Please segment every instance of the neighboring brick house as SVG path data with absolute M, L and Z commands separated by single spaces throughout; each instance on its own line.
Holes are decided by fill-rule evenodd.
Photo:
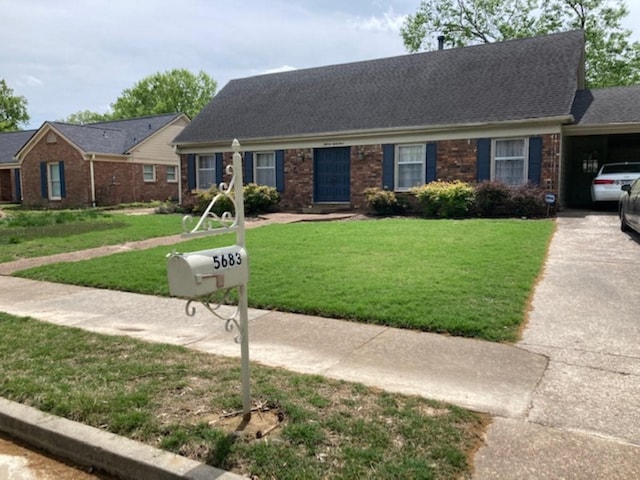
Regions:
M 546 36 L 286 72 L 231 80 L 173 142 L 181 155 L 183 198 L 188 203 L 194 190 L 223 180 L 222 166 L 228 162 L 233 138 L 239 139 L 244 151 L 244 180 L 276 186 L 282 195 L 282 209 L 308 210 L 319 207 L 364 209 L 366 203 L 363 191 L 370 186 L 401 192 L 436 179 L 475 182 L 497 179 L 514 186 L 530 182 L 560 197 L 572 198 L 573 185 L 565 173 L 582 164 L 582 158 L 570 155 L 584 142 L 571 108 L 577 91 L 584 90 L 584 34 L 580 30 Z M 568 124 L 576 130 L 566 139 L 563 130 Z
M 51 208 L 115 205 L 125 203 L 172 199 L 178 201 L 180 194 L 180 172 L 179 159 L 170 143 L 190 121 L 184 114 L 170 114 L 125 120 L 82 125 L 75 125 L 56 122 L 46 122 L 14 151 L 13 162 L 4 164 L 6 169 L 12 168 L 13 201 L 20 199 L 24 205 Z M 15 132 L 7 135 L 17 136 L 26 132 Z

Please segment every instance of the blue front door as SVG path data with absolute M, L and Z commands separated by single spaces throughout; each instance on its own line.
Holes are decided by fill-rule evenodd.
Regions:
M 350 147 L 338 147 L 334 148 L 314 149 L 314 202 L 341 203 L 350 201 Z

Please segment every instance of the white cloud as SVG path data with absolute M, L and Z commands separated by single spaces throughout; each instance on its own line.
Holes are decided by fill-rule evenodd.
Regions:
M 292 66 L 287 65 L 283 65 L 283 66 L 265 70 L 265 71 L 261 73 L 266 74 L 268 74 L 286 72 L 290 71 L 297 70 L 297 68 Z
M 17 87 L 35 87 L 44 85 L 44 82 L 40 79 L 34 76 L 30 75 L 21 75 L 16 82 Z
M 400 29 L 407 16 L 408 15 L 399 15 L 394 13 L 393 9 L 390 9 L 381 16 L 372 16 L 364 18 L 359 17 L 352 21 L 353 25 L 358 29 L 366 31 L 389 32 L 396 32 L 399 34 Z

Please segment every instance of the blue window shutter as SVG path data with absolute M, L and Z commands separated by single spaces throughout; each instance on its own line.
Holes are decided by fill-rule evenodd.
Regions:
M 276 160 L 276 188 L 278 192 L 283 193 L 285 188 L 284 169 L 284 150 L 278 150 L 275 152 Z
M 244 184 L 253 183 L 253 152 L 244 152 Z
M 41 186 L 41 195 L 43 199 L 49 198 L 48 197 L 48 182 L 47 167 L 47 163 L 45 162 L 41 162 L 40 164 Z
M 61 198 L 65 198 L 66 196 L 66 185 L 65 178 L 64 163 L 65 162 L 61 161 L 59 162 L 59 166 L 60 186 Z
M 394 163 L 395 145 L 391 144 L 383 144 L 383 161 L 382 188 L 393 191 L 395 189 L 394 178 Z
M 16 195 L 15 199 L 16 201 L 20 201 L 22 197 L 21 192 L 21 180 L 20 182 L 21 175 L 21 171 L 17 168 L 15 171 L 15 189 Z
M 528 179 L 533 185 L 539 186 L 541 182 L 542 158 L 542 137 L 531 137 L 529 140 L 529 154 L 528 175 Z
M 437 171 L 436 167 L 437 151 L 437 143 L 428 143 L 426 146 L 426 184 L 437 180 Z
M 491 139 L 487 138 L 477 139 L 477 181 L 479 182 L 487 180 L 490 180 L 491 174 Z
M 216 188 L 223 180 L 223 154 L 221 153 L 216 153 L 215 156 L 215 166 L 216 184 Z
M 192 190 L 196 189 L 196 157 L 193 153 L 187 156 L 187 174 L 188 190 Z

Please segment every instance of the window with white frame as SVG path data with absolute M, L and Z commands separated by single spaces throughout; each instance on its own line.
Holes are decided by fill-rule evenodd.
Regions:
M 216 162 L 215 155 L 203 155 L 197 157 L 197 189 L 206 190 L 216 183 Z
M 254 160 L 254 181 L 256 184 L 274 187 L 276 186 L 276 165 L 275 152 L 256 152 Z
M 170 183 L 176 183 L 178 178 L 177 173 L 177 166 L 167 166 L 167 170 L 166 172 L 167 178 L 167 182 Z
M 425 165 L 426 157 L 425 144 L 416 144 L 414 145 L 399 145 L 396 152 L 395 173 L 395 190 L 402 191 L 406 191 L 416 186 L 425 184 Z
M 144 182 L 155 182 L 156 178 L 155 177 L 155 166 L 153 165 L 143 165 L 143 178 Z
M 492 168 L 492 180 L 501 182 L 510 186 L 518 186 L 527 182 L 527 162 L 528 140 L 525 138 L 513 138 L 511 139 L 498 139 L 494 140 L 494 146 L 493 150 L 494 154 Z
M 54 200 L 60 200 L 62 197 L 62 185 L 60 163 L 56 162 L 54 163 L 49 163 L 47 166 L 48 185 L 49 199 Z

